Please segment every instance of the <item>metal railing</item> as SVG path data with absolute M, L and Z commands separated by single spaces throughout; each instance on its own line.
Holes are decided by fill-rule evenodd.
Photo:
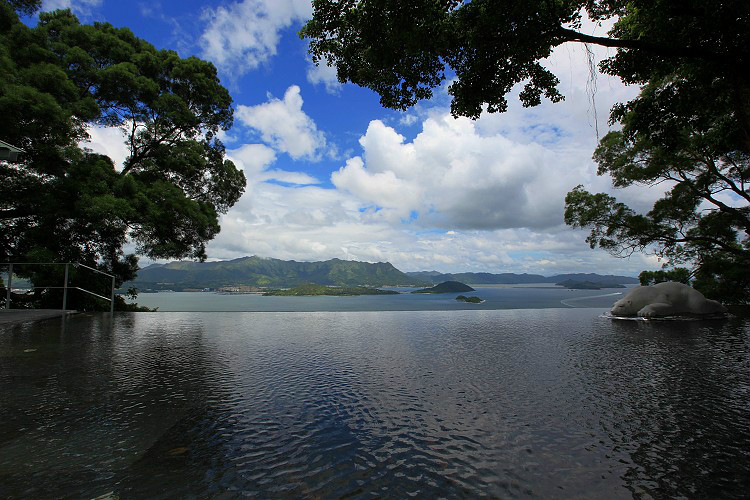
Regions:
M 68 290 L 78 290 L 96 297 L 110 302 L 110 314 L 114 314 L 115 276 L 102 271 L 80 263 L 64 263 L 48 262 L 44 263 L 30 262 L 10 262 L 8 263 L 0 263 L 0 266 L 7 266 L 8 269 L 7 274 L 8 278 L 6 290 L 6 295 L 5 308 L 10 310 L 13 275 L 13 266 L 48 265 L 65 265 L 63 286 L 35 286 L 26 289 L 63 289 L 62 310 L 67 311 L 67 300 Z M 109 298 L 77 286 L 69 286 L 69 276 L 70 266 L 76 268 L 81 267 L 111 278 L 111 292 Z

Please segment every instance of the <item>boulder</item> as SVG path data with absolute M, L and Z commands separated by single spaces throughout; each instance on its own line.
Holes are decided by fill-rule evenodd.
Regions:
M 637 316 L 648 318 L 682 315 L 701 316 L 726 313 L 726 308 L 716 301 L 705 298 L 700 292 L 685 284 L 676 282 L 664 282 L 649 286 L 637 286 L 612 306 L 610 313 L 615 316 Z

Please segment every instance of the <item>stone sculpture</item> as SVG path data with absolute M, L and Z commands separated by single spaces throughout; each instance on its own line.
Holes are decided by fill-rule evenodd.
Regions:
M 610 312 L 615 316 L 637 316 L 649 318 L 680 315 L 701 316 L 726 313 L 726 308 L 716 301 L 705 298 L 700 292 L 685 284 L 676 282 L 664 282 L 649 286 L 639 286 L 633 289 L 624 297 L 613 305 Z

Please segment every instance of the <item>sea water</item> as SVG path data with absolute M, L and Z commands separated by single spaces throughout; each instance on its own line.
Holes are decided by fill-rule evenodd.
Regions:
M 745 498 L 750 488 L 750 323 L 740 319 L 687 323 L 617 322 L 601 317 L 601 308 L 280 313 L 239 312 L 137 313 L 77 315 L 64 322 L 50 321 L 0 330 L 0 498 L 140 499 L 269 498 Z
M 522 309 L 580 307 L 597 307 L 608 308 L 626 293 L 628 289 L 574 290 L 542 284 L 523 286 L 492 286 L 472 285 L 477 291 L 470 292 L 439 294 L 411 294 L 415 288 L 386 288 L 401 292 L 397 295 L 327 296 L 264 296 L 260 294 L 221 294 L 210 292 L 176 292 L 140 293 L 135 301 L 140 305 L 164 311 L 263 311 L 267 312 L 286 311 L 377 311 Z M 458 295 L 477 296 L 485 301 L 479 305 L 454 300 Z

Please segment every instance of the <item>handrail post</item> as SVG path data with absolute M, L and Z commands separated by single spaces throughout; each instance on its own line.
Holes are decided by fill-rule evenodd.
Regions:
M 13 265 L 14 264 L 10 263 L 8 269 L 8 279 L 6 295 L 6 301 L 5 308 L 10 310 L 11 298 L 12 281 L 13 271 Z
M 62 309 L 64 313 L 66 311 L 67 301 L 68 284 L 69 268 L 69 263 L 65 263 L 64 285 L 63 302 Z
M 112 283 L 111 296 L 110 300 L 111 302 L 110 313 L 113 317 L 114 309 L 115 287 L 115 278 L 113 275 L 112 279 Z

